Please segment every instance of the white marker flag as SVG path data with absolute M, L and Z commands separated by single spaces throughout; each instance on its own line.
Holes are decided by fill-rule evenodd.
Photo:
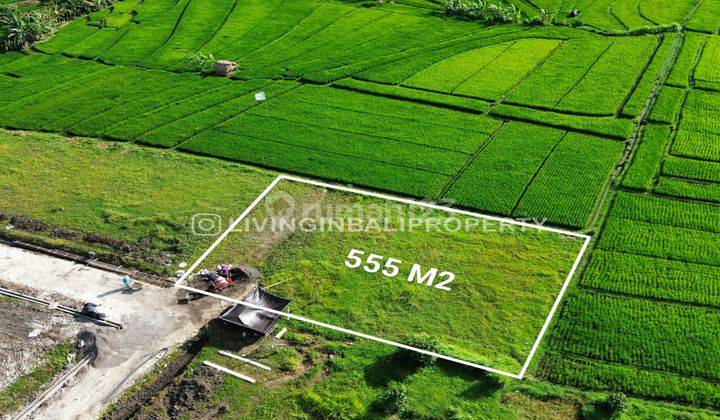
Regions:
M 264 91 L 262 91 L 255 94 L 255 99 L 258 101 L 262 101 L 266 100 L 266 96 Z

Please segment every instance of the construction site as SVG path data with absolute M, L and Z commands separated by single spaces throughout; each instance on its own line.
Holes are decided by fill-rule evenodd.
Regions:
M 274 372 L 288 372 L 275 362 L 288 344 L 282 338 L 288 328 L 277 330 L 279 316 L 240 305 L 232 305 L 173 287 L 173 280 L 98 262 L 90 258 L 51 250 L 15 241 L 3 241 L 0 245 L 0 309 L 2 324 L 0 347 L 4 356 L 0 388 L 0 413 L 9 418 L 128 418 L 140 416 L 143 409 L 163 410 L 165 416 L 175 417 L 187 411 L 207 410 L 222 413 L 227 407 L 200 408 L 195 405 L 208 401 L 226 374 L 253 385 L 258 380 L 283 380 Z M 224 265 L 203 270 L 189 280 L 191 285 L 280 311 L 290 302 L 259 287 L 259 271 L 253 267 Z M 208 343 L 233 344 L 216 350 L 225 363 L 201 362 L 190 379 L 181 377 Z

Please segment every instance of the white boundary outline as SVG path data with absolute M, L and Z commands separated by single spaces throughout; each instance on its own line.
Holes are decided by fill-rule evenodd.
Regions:
M 414 351 L 475 368 L 517 379 L 522 379 L 530 365 L 533 358 L 572 279 L 586 251 L 591 239 L 589 235 L 518 221 L 511 219 L 486 215 L 374 192 L 345 187 L 323 182 L 287 175 L 281 174 L 270 183 L 265 189 L 199 258 L 175 283 L 175 287 L 222 300 L 275 314 L 352 335 L 404 349 Z M 552 306 L 544 324 L 530 351 L 528 356 L 519 373 L 512 373 L 433 352 L 363 333 L 286 312 L 274 310 L 218 294 L 186 286 L 182 284 L 207 257 L 241 222 L 265 197 L 281 180 L 297 182 L 340 191 L 373 197 L 412 205 L 421 206 L 452 213 L 491 220 L 564 235 L 584 239 L 584 242 L 562 287 Z

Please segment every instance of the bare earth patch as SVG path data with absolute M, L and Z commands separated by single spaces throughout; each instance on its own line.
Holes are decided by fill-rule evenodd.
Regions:
M 81 328 L 69 315 L 21 300 L 4 297 L 0 297 L 0 353 L 2 357 L 0 364 L 0 389 L 4 388 L 22 375 L 29 373 L 41 360 L 42 356 L 63 340 L 74 338 Z

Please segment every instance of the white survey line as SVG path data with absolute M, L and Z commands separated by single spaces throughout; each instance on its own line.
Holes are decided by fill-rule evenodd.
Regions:
M 237 355 L 231 353 L 223 350 L 218 350 L 218 353 L 225 356 L 238 360 L 265 370 L 269 371 L 272 369 L 271 368 L 263 364 L 247 358 Z
M 517 379 L 522 379 L 519 375 L 455 358 L 430 351 L 410 346 L 400 343 L 333 325 L 290 313 L 280 311 L 210 292 L 182 285 L 178 285 L 179 288 L 200 294 L 213 297 L 230 302 L 282 316 L 348 334 L 357 336 L 374 341 L 404 349 L 411 350 L 446 360 L 498 374 L 508 376 Z
M 271 313 L 352 335 L 400 348 L 414 351 L 467 366 L 506 376 L 517 379 L 522 379 L 526 372 L 578 267 L 591 240 L 591 236 L 570 231 L 515 220 L 507 218 L 485 215 L 477 213 L 390 195 L 341 186 L 319 181 L 281 174 L 277 177 L 251 204 L 212 245 L 184 274 L 174 285 L 185 290 L 212 297 Z M 519 373 L 513 373 L 474 363 L 367 334 L 293 314 L 275 310 L 181 284 L 238 225 L 281 180 L 297 182 L 340 191 L 356 194 L 412 205 L 430 208 L 451 213 L 480 218 L 523 227 L 584 239 L 584 243 L 541 329 L 540 333 L 536 339 L 526 360 Z
M 203 364 L 223 372 L 239 378 L 251 383 L 255 383 L 257 381 L 253 378 L 236 372 L 224 367 L 208 361 L 204 361 Z
M 587 239 L 588 235 L 578 233 L 566 230 L 554 228 L 507 218 L 486 215 L 439 205 L 369 191 L 336 185 L 314 180 L 310 180 L 282 174 L 278 178 L 322 187 L 361 195 L 368 196 L 413 205 L 421 206 L 443 211 L 491 220 L 509 224 L 517 225 L 529 228 L 561 234 L 569 236 Z
M 539 334 L 521 370 L 519 375 L 520 379 L 524 376 L 541 342 L 564 295 L 582 259 L 591 239 L 588 237 L 585 241 L 561 289 Z
M 237 226 L 274 187 L 282 178 L 278 175 L 266 188 L 250 205 L 211 246 L 175 283 L 176 287 L 180 283 L 186 280 L 186 279 L 197 267 Z

